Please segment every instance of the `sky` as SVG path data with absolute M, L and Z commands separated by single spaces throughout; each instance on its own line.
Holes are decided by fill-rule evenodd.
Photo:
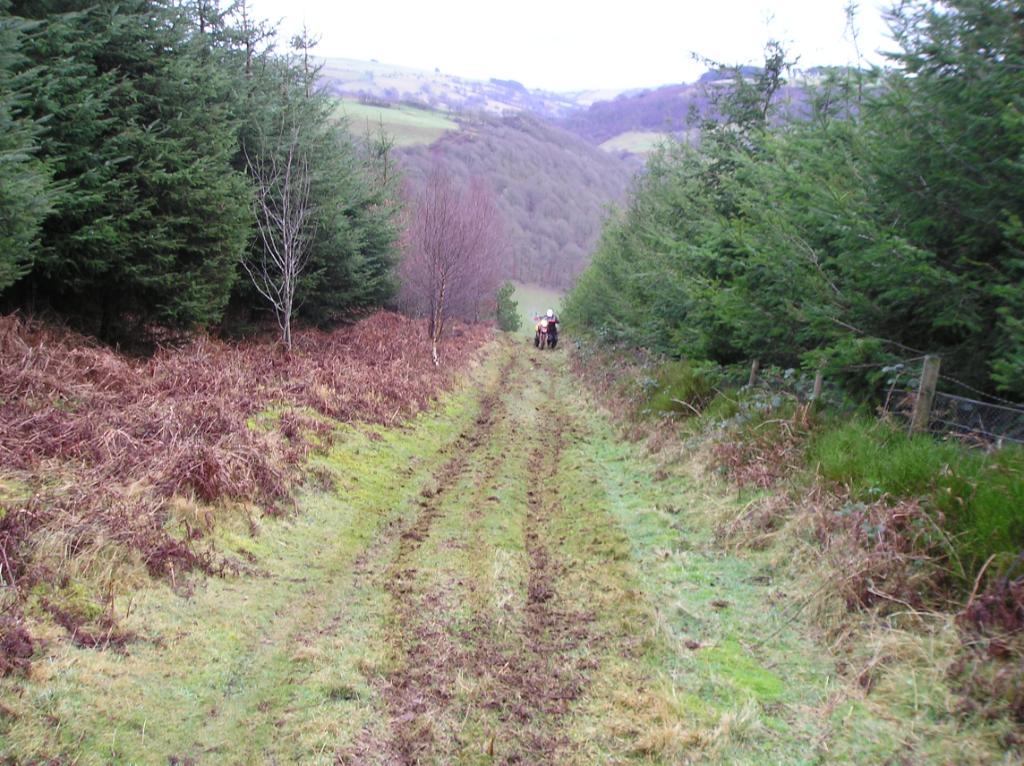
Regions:
M 255 15 L 280 24 L 283 39 L 305 26 L 321 41 L 315 51 L 320 56 L 359 59 L 431 70 L 473 79 L 515 79 L 528 87 L 556 91 L 643 87 L 694 81 L 709 67 L 693 59 L 693 53 L 725 64 L 758 63 L 767 40 L 779 39 L 801 67 L 856 63 L 857 57 L 844 11 L 849 0 L 652 0 L 519 0 L 513 4 L 481 0 L 392 0 L 341 2 L 334 0 L 250 0 Z M 894 49 L 882 12 L 893 3 L 859 0 L 857 14 L 858 41 L 864 63 L 883 63 L 879 52 Z

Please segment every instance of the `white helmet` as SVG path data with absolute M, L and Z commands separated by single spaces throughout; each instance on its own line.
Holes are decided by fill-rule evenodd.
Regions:
M 547 318 L 553 318 L 554 314 L 553 310 L 552 309 L 548 309 L 546 313 Z

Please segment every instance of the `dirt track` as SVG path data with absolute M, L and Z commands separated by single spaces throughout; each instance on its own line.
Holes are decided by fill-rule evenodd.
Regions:
M 378 684 L 390 718 L 388 741 L 362 740 L 361 755 L 341 756 L 357 763 L 361 758 L 407 764 L 443 762 L 476 752 L 496 763 L 558 763 L 569 743 L 561 730 L 561 719 L 583 690 L 593 661 L 576 651 L 597 641 L 590 631 L 591 614 L 566 603 L 559 593 L 559 580 L 568 564 L 560 560 L 550 541 L 549 521 L 563 512 L 557 491 L 559 461 L 567 439 L 574 438 L 570 420 L 554 395 L 546 395 L 544 368 L 528 355 L 514 355 L 475 403 L 479 412 L 448 449 L 450 457 L 418 491 L 418 512 L 393 532 L 398 544 L 378 548 L 378 562 L 366 568 L 376 573 L 391 602 L 393 668 Z M 500 604 L 486 573 L 473 572 L 482 559 L 494 560 L 496 544 L 519 552 L 518 588 L 513 597 Z M 519 539 L 497 543 L 488 536 L 488 520 L 495 521 L 494 507 L 514 515 Z M 451 567 L 426 567 L 420 554 L 424 547 L 434 548 L 434 556 Z M 458 539 L 436 529 L 444 518 L 462 528 Z M 525 499 L 525 503 L 500 503 L 499 490 Z
M 334 489 L 310 488 L 295 516 L 229 529 L 218 543 L 223 551 L 256 563 L 258 575 L 194 580 L 187 592 L 151 587 L 119 607 L 123 625 L 141 638 L 120 652 L 87 650 L 55 640 L 34 678 L 6 689 L 0 712 L 0 762 L 207 764 L 340 764 L 390 766 L 461 764 L 635 764 L 809 762 L 828 742 L 814 718 L 822 700 L 819 667 L 810 659 L 777 673 L 804 643 L 799 625 L 782 626 L 773 646 L 753 648 L 743 642 L 766 625 L 766 609 L 776 609 L 758 564 L 721 554 L 687 528 L 679 503 L 691 492 L 684 478 L 664 482 L 649 461 L 621 439 L 567 369 L 566 354 L 505 342 L 496 345 L 463 390 L 434 411 L 405 426 L 347 428 L 317 471 L 333 476 Z

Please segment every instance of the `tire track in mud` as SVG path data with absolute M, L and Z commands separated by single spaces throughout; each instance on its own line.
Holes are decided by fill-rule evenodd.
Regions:
M 427 539 L 436 523 L 446 512 L 445 504 L 476 454 L 487 447 L 495 426 L 505 418 L 504 405 L 497 389 L 506 381 L 516 360 L 511 358 L 502 368 L 496 380 L 479 399 L 477 416 L 473 424 L 456 439 L 452 446 L 455 453 L 420 491 L 419 512 L 404 529 L 391 531 L 398 536 L 397 549 L 390 564 L 383 572 L 383 589 L 392 600 L 394 625 L 393 641 L 400 656 L 397 668 L 386 675 L 381 691 L 390 719 L 390 741 L 382 747 L 380 743 L 362 747 L 363 752 L 374 751 L 388 763 L 407 765 L 419 763 L 431 754 L 436 736 L 435 725 L 451 702 L 456 674 L 466 665 L 466 651 L 457 644 L 449 633 L 444 615 L 452 610 L 451 592 L 440 588 L 418 590 L 416 586 L 420 573 L 411 560 Z M 381 548 L 390 541 L 380 539 L 376 548 Z M 365 570 L 369 562 L 365 558 L 361 563 Z
M 590 630 L 593 615 L 570 609 L 559 595 L 558 582 L 565 569 L 553 551 L 549 538 L 548 523 L 562 512 L 557 492 L 557 463 L 570 427 L 568 417 L 545 398 L 536 406 L 536 423 L 511 417 L 504 397 L 516 404 L 541 388 L 543 370 L 535 363 L 525 370 L 521 356 L 511 358 L 479 400 L 478 418 L 453 443 L 455 454 L 437 470 L 436 478 L 421 488 L 416 516 L 404 524 L 391 524 L 359 563 L 364 572 L 382 578 L 381 587 L 392 600 L 392 644 L 398 658 L 397 667 L 377 683 L 388 712 L 390 739 L 386 743 L 365 738 L 341 763 L 421 764 L 451 762 L 463 748 L 480 748 L 500 764 L 554 764 L 570 742 L 560 731 L 560 722 L 586 687 L 590 660 L 577 656 L 580 645 L 595 639 Z M 440 519 L 449 513 L 448 504 L 468 468 L 477 467 L 473 486 L 462 488 L 481 501 L 508 464 L 525 487 L 526 504 L 516 511 L 522 518 L 525 586 L 514 611 L 518 623 L 508 635 L 498 635 L 495 608 L 472 580 L 463 581 L 465 572 L 424 585 L 434 572 L 417 569 L 413 560 Z M 466 743 L 458 723 L 484 716 L 490 721 L 484 743 Z M 446 616 L 469 602 L 475 614 L 458 630 Z M 474 527 L 484 514 L 474 509 L 465 522 Z M 504 437 L 501 451 L 487 450 L 495 437 Z M 462 699 L 454 700 L 459 677 L 472 682 L 461 686 Z M 392 545 L 396 549 L 386 565 L 381 559 Z M 494 434 L 499 423 L 507 426 L 507 433 Z M 474 543 L 487 546 L 486 538 L 477 538 Z
M 523 515 L 523 547 L 527 559 L 519 625 L 513 638 L 496 636 L 494 615 L 481 608 L 467 636 L 473 648 L 466 670 L 478 679 L 488 679 L 471 704 L 494 713 L 498 721 L 483 747 L 496 764 L 556 764 L 570 742 L 560 729 L 572 702 L 584 692 L 592 662 L 576 655 L 578 647 L 595 639 L 589 630 L 593 615 L 568 608 L 559 593 L 559 581 L 566 569 L 551 550 L 549 523 L 563 513 L 557 492 L 557 462 L 565 443 L 568 419 L 546 400 L 537 408 L 540 424 L 538 438 L 527 441 L 513 425 L 510 450 L 530 450 L 521 478 L 525 485 L 526 506 L 519 510 Z M 523 388 L 543 389 L 536 379 Z M 540 370 L 535 358 L 530 357 L 534 370 Z M 525 398 L 525 391 L 515 393 Z
M 588 672 L 593 666 L 590 660 L 578 656 L 576 649 L 594 639 L 589 629 L 594 615 L 569 609 L 559 594 L 559 581 L 565 571 L 565 565 L 556 558 L 551 549 L 549 522 L 563 513 L 557 493 L 557 464 L 564 445 L 568 419 L 548 400 L 541 407 L 541 449 L 532 452 L 529 460 L 526 521 L 523 540 L 529 560 L 524 624 L 521 629 L 522 648 L 510 660 L 509 684 L 505 688 L 506 706 L 514 709 L 519 727 L 516 737 L 518 748 L 500 756 L 497 762 L 504 764 L 549 764 L 558 762 L 560 753 L 570 744 L 559 725 L 571 705 L 585 690 Z

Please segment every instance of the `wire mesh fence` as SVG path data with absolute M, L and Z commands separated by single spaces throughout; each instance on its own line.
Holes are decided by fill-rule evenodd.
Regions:
M 1024 409 L 1001 404 L 989 403 L 941 392 L 936 392 L 932 407 L 929 425 L 930 430 L 937 433 L 951 434 L 991 441 L 1007 441 L 1024 444 Z
M 927 430 L 936 435 L 956 437 L 969 443 L 989 445 L 1008 442 L 1024 444 L 1024 406 L 980 391 L 955 378 L 940 374 L 933 378 L 934 393 L 927 419 Z M 910 426 L 918 399 L 924 366 L 918 363 L 922 358 L 916 358 L 882 368 L 888 376 L 888 390 L 882 410 L 886 414 L 906 421 Z M 985 400 L 950 392 L 949 388 L 985 397 Z
M 934 396 L 927 429 L 933 434 L 958 437 L 967 442 L 993 444 L 1008 442 L 1024 444 L 1024 408 L 981 401 L 953 394 L 937 391 Z M 883 410 L 888 414 L 910 423 L 918 395 L 917 390 L 899 389 L 890 393 Z
M 1024 444 L 1024 406 L 977 390 L 959 380 L 943 375 L 932 376 L 932 385 L 939 381 L 939 386 L 935 387 L 927 417 L 927 430 L 938 436 L 957 438 L 967 443 L 985 447 L 1005 443 Z M 857 367 L 878 367 L 885 376 L 885 398 L 880 410 L 883 415 L 903 421 L 911 428 L 918 399 L 926 357 L 916 357 L 901 362 L 878 365 L 861 365 Z M 842 406 L 843 398 L 840 388 L 826 380 L 820 389 L 812 384 L 812 378 L 797 371 L 760 370 L 755 372 L 756 387 L 763 391 L 793 395 L 803 403 L 819 397 L 812 395 L 812 387 L 827 405 Z M 737 386 L 746 384 L 746 372 L 734 369 L 730 382 Z M 987 397 L 988 401 L 948 392 L 950 387 Z M 924 430 L 923 419 L 917 426 Z
M 878 371 L 872 378 L 881 401 L 876 411 L 879 416 L 904 423 L 910 431 L 926 431 L 943 438 L 956 438 L 968 445 L 989 448 L 1011 443 L 1024 445 L 1024 405 L 981 391 L 958 379 L 938 373 L 938 363 L 928 375 L 929 360 L 936 358 L 926 355 L 888 362 L 856 364 L 838 369 L 839 373 Z M 804 404 L 812 401 L 832 412 L 853 414 L 859 406 L 849 397 L 836 370 L 832 370 L 833 379 L 821 367 L 817 374 L 797 369 L 763 368 L 755 361 L 751 366 L 734 365 L 717 370 L 718 382 L 721 387 L 744 389 L 760 396 L 760 401 L 754 400 L 754 406 L 776 407 L 789 396 Z M 922 400 L 922 413 L 915 422 L 919 399 L 926 387 L 928 391 Z M 985 399 L 950 393 L 951 389 L 976 395 Z

